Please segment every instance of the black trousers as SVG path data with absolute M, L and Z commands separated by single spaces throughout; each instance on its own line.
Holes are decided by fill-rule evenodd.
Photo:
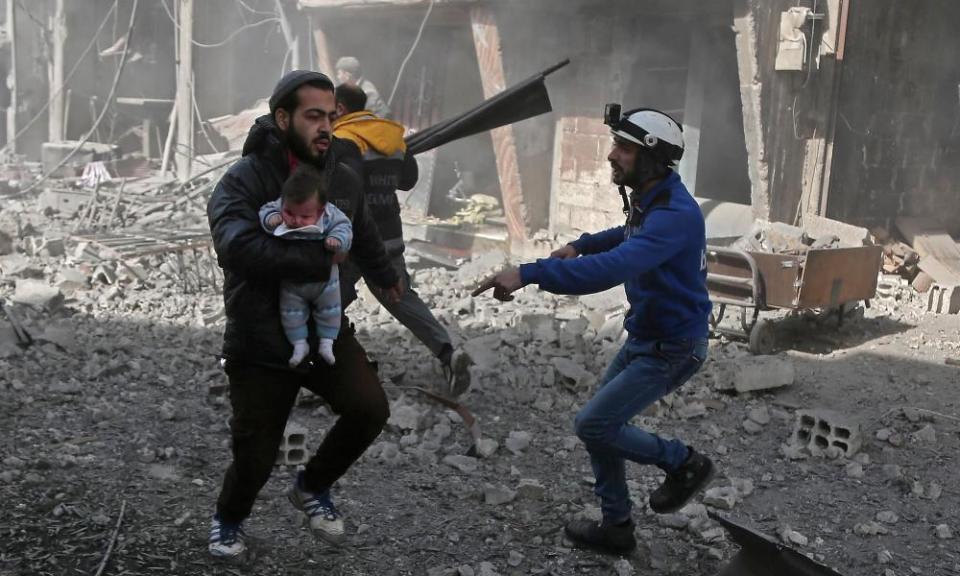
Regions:
M 335 366 L 326 366 L 321 359 L 311 373 L 304 374 L 229 361 L 226 367 L 229 382 L 233 414 L 231 424 L 233 462 L 227 469 L 217 504 L 217 512 L 222 521 L 239 523 L 250 514 L 257 495 L 269 478 L 281 443 L 286 422 L 301 386 L 322 397 L 339 417 L 307 464 L 304 479 L 306 489 L 318 492 L 331 487 L 364 452 L 381 432 L 389 416 L 389 405 L 374 368 L 345 317 L 340 335 L 334 344 Z

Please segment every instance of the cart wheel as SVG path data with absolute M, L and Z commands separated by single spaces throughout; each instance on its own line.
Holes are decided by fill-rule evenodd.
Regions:
M 775 327 L 772 322 L 766 320 L 760 319 L 754 325 L 750 331 L 749 338 L 749 350 L 754 355 L 765 355 L 774 352 L 776 344 Z
M 710 325 L 713 330 L 716 331 L 721 321 L 723 320 L 725 312 L 725 306 L 727 305 L 721 303 L 717 309 L 711 309 L 709 320 Z

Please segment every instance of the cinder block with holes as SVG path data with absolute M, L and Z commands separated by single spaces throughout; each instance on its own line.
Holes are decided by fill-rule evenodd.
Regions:
M 960 313 L 960 285 L 950 286 L 945 286 L 935 283 L 931 287 L 928 293 L 927 311 L 939 314 L 956 314 Z
M 858 452 L 862 444 L 862 428 L 860 422 L 854 419 L 835 411 L 825 410 L 801 410 L 796 412 L 796 419 L 793 435 L 793 440 L 795 444 L 806 446 L 813 453 L 824 452 L 831 448 L 839 449 L 845 457 L 851 457 Z
M 309 453 L 307 447 L 307 428 L 295 422 L 288 422 L 285 427 L 284 434 L 276 459 L 276 465 L 281 465 L 294 466 L 307 463 L 309 457 Z

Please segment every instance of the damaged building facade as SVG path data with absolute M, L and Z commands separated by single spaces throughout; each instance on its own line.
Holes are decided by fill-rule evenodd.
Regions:
M 113 70 L 122 51 L 122 29 L 132 7 L 126 1 L 40 2 L 22 6 L 6 1 L 2 60 L 8 80 L 5 92 L 7 150 L 36 158 L 43 142 L 74 141 L 87 134 L 105 106 L 110 109 L 90 140 L 119 144 L 117 155 L 135 152 L 154 161 L 187 147 L 193 155 L 238 148 L 252 115 L 231 117 L 243 110 L 263 111 L 261 99 L 284 70 L 297 66 L 331 71 L 339 56 L 354 55 L 390 103 L 394 118 L 415 131 L 464 111 L 543 68 L 569 57 L 571 64 L 547 79 L 555 112 L 451 144 L 421 157 L 420 194 L 404 200 L 410 217 L 453 217 L 473 194 L 497 199 L 501 208 L 470 222 L 470 244 L 526 246 L 538 233 L 573 234 L 619 223 L 621 210 L 605 157 L 611 144 L 600 116 L 604 102 L 656 107 L 669 112 L 684 126 L 687 150 L 679 172 L 708 212 L 718 203 L 750 205 L 738 215 L 799 225 L 808 213 L 865 226 L 886 226 L 897 216 L 935 217 L 948 224 L 960 220 L 955 196 L 960 167 L 960 78 L 953 62 L 959 41 L 949 25 L 960 18 L 960 7 L 945 0 L 930 0 L 921 11 L 905 2 L 850 0 L 599 1 L 331 0 L 141 3 L 125 70 L 111 102 L 105 102 Z M 175 122 L 191 138 L 169 143 L 178 83 L 176 21 L 188 5 L 192 15 L 191 72 L 194 100 L 190 105 L 199 121 Z M 87 40 L 108 26 L 91 47 Z
M 599 114 L 605 101 L 656 107 L 669 111 L 684 127 L 688 150 L 679 170 L 696 197 L 751 205 L 753 217 L 800 225 L 809 213 L 867 226 L 890 226 L 894 216 L 936 216 L 946 222 L 958 221 L 956 194 L 960 165 L 960 77 L 952 64 L 958 41 L 949 24 L 960 18 L 960 7 L 945 1 L 930 2 L 923 10 L 904 2 L 851 0 L 678 2 L 419 1 L 301 0 L 300 7 L 312 16 L 319 53 L 328 60 L 349 53 L 365 63 L 365 72 L 387 91 L 405 53 L 386 53 L 364 31 L 383 30 L 382 43 L 390 44 L 414 37 L 426 9 L 434 10 L 397 86 L 396 118 L 414 127 L 455 113 L 565 56 L 573 63 L 549 80 L 555 113 L 509 127 L 488 142 L 459 143 L 441 151 L 434 182 L 434 199 L 456 183 L 450 165 L 460 157 L 478 190 L 504 199 L 504 211 L 523 214 L 524 227 L 510 234 L 524 240 L 541 228 L 556 233 L 585 231 L 620 223 L 620 201 L 610 185 L 606 156 L 610 141 Z

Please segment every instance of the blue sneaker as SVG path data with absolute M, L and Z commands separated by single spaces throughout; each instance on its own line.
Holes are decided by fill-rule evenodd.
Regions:
M 331 543 L 336 544 L 342 543 L 345 537 L 345 530 L 343 518 L 332 501 L 329 489 L 320 493 L 314 493 L 301 489 L 301 475 L 298 475 L 297 479 L 287 494 L 292 505 L 306 515 L 311 531 L 318 536 Z
M 222 522 L 217 515 L 214 515 L 211 525 L 208 545 L 208 549 L 211 555 L 218 558 L 231 560 L 243 558 L 247 550 L 244 540 L 245 534 L 241 523 L 232 523 Z

